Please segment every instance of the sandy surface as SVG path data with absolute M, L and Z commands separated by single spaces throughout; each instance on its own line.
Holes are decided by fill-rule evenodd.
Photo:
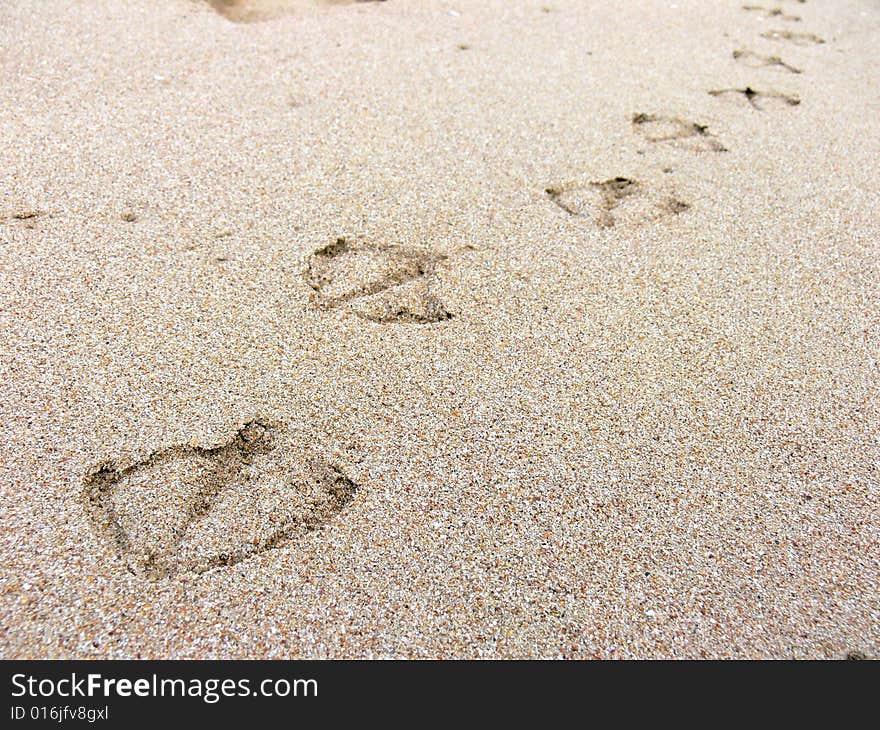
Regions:
M 880 654 L 880 176 L 880 77 L 876 60 L 880 7 L 875 0 L 785 0 L 776 16 L 724 1 L 392 0 L 378 3 L 258 2 L 220 12 L 196 0 L 12 0 L 0 4 L 0 411 L 6 436 L 0 443 L 0 654 L 5 657 L 833 657 Z

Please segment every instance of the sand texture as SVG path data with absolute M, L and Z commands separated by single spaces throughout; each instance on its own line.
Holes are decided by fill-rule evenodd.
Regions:
M 755 5 L 733 0 L 387 0 L 379 3 L 300 0 L 10 0 L 0 3 L 0 445 L 0 656 L 7 658 L 732 657 L 880 657 L 880 171 L 880 4 L 873 0 L 782 0 Z

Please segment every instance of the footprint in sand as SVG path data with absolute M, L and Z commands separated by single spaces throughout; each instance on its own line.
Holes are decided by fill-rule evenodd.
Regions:
M 36 229 L 40 219 L 49 216 L 45 211 L 34 209 L 19 209 L 9 214 L 8 217 L 0 217 L 0 224 L 6 223 L 7 219 L 11 223 L 27 229 Z
M 550 200 L 571 216 L 592 219 L 600 228 L 609 228 L 619 224 L 632 225 L 653 221 L 671 215 L 677 215 L 691 207 L 674 196 L 657 193 L 654 189 L 633 179 L 620 177 L 586 183 L 571 183 L 549 187 L 545 191 Z
M 799 22 L 803 19 L 799 16 L 787 13 L 782 8 L 767 8 L 757 5 L 743 5 L 742 9 L 746 11 L 759 12 L 764 16 L 786 21 L 795 22 Z
M 353 499 L 359 486 L 346 476 L 342 468 L 318 454 L 310 455 L 308 435 L 295 436 L 279 425 L 256 419 L 242 427 L 227 441 L 214 447 L 176 446 L 156 451 L 143 461 L 125 465 L 109 461 L 98 466 L 84 480 L 83 499 L 93 525 L 131 572 L 155 579 L 186 572 L 200 573 L 216 567 L 230 566 L 265 551 L 285 545 L 333 520 Z
M 761 37 L 771 40 L 777 40 L 786 41 L 801 46 L 806 46 L 820 44 L 824 44 L 825 40 L 814 34 L 810 33 L 799 33 L 782 30 L 771 30 L 761 33 Z
M 779 69 L 790 73 L 799 74 L 803 72 L 801 70 L 783 61 L 780 57 L 775 55 L 765 56 L 746 49 L 733 50 L 733 57 L 737 62 L 750 68 L 766 68 Z
M 381 245 L 340 238 L 316 251 L 309 256 L 303 278 L 310 288 L 312 302 L 319 308 L 330 309 L 342 306 L 361 318 L 380 323 L 415 324 L 430 324 L 448 320 L 453 317 L 433 291 L 437 266 L 447 258 L 422 248 L 388 245 Z
M 669 143 L 682 148 L 698 151 L 726 152 L 727 148 L 713 135 L 709 131 L 707 126 L 684 120 L 674 117 L 642 113 L 637 113 L 632 118 L 632 124 L 635 130 L 652 143 Z
M 234 22 L 253 22 L 275 18 L 290 12 L 298 6 L 304 6 L 303 0 L 205 0 L 213 9 L 226 18 Z M 319 4 L 328 5 L 334 5 L 351 4 L 365 2 L 381 2 L 385 0 L 318 0 Z
M 748 86 L 742 89 L 736 88 L 710 90 L 708 93 L 713 96 L 734 98 L 743 100 L 756 110 L 763 111 L 769 108 L 784 108 L 790 106 L 796 106 L 800 104 L 800 99 L 795 96 L 773 91 L 758 91 Z

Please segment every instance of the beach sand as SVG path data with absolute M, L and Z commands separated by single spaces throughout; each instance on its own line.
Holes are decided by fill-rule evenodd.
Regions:
M 880 655 L 880 104 L 876 58 L 880 5 L 866 0 L 768 2 L 764 11 L 725 1 L 429 0 L 340 3 L 252 1 L 231 8 L 194 0 L 16 0 L 0 4 L 0 413 L 6 434 L 0 445 L 0 653 L 4 658 L 717 657 L 837 658 Z

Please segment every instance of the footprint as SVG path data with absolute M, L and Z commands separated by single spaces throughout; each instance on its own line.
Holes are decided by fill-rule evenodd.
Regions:
M 10 216 L 13 220 L 22 221 L 31 220 L 46 214 L 42 211 L 38 210 L 25 209 L 14 212 Z
M 548 187 L 545 192 L 555 204 L 571 216 L 591 216 L 600 227 L 613 227 L 616 222 L 612 211 L 625 199 L 636 194 L 641 187 L 639 183 L 629 178 L 619 176 L 600 182 L 591 182 L 586 185 L 570 184 Z
M 298 3 L 294 0 L 205 0 L 213 9 L 224 17 L 234 22 L 252 22 L 272 19 L 291 12 Z M 350 4 L 362 2 L 381 2 L 385 0 L 323 0 L 323 4 L 329 5 Z
M 106 461 L 84 478 L 83 500 L 97 532 L 106 539 L 131 572 L 157 580 L 184 572 L 200 573 L 216 567 L 233 565 L 261 552 L 279 547 L 331 521 L 354 497 L 359 487 L 336 465 L 320 456 L 309 456 L 306 438 L 297 440 L 281 426 L 256 419 L 243 426 L 226 442 L 216 447 L 174 446 L 155 452 L 146 459 L 128 466 Z
M 36 229 L 39 219 L 50 215 L 44 211 L 36 209 L 19 209 L 9 214 L 8 219 L 12 224 L 16 224 L 24 228 L 31 229 Z M 0 216 L 0 223 L 5 223 L 7 219 Z
M 799 22 L 802 20 L 800 16 L 789 14 L 780 8 L 766 8 L 762 6 L 754 5 L 743 5 L 741 9 L 748 11 L 755 11 L 760 12 L 766 17 L 771 17 L 786 21 Z
M 663 143 L 668 142 L 680 147 L 697 151 L 705 151 L 724 152 L 728 149 L 713 135 L 709 132 L 707 126 L 672 117 L 651 114 L 639 113 L 632 117 L 633 127 L 649 141 L 656 143 Z
M 796 45 L 806 46 L 825 43 L 825 40 L 814 34 L 810 33 L 798 33 L 782 30 L 770 30 L 761 33 L 761 37 L 771 40 L 782 40 L 790 42 Z
M 449 312 L 441 301 L 431 292 L 429 281 L 418 280 L 403 284 L 391 290 L 355 300 L 348 305 L 351 311 L 360 318 L 382 324 L 404 323 L 417 324 L 432 324 L 452 319 L 453 315 Z
M 730 95 L 745 99 L 752 107 L 760 111 L 764 111 L 767 106 L 779 108 L 787 106 L 796 106 L 800 104 L 800 99 L 795 96 L 783 94 L 779 92 L 769 91 L 764 92 L 756 90 L 748 86 L 742 89 L 734 88 L 710 90 L 709 94 L 716 97 Z
M 619 223 L 634 224 L 655 220 L 668 214 L 677 214 L 689 209 L 689 205 L 673 197 L 656 195 L 648 186 L 629 178 L 619 176 L 602 181 L 595 181 L 584 184 L 572 183 L 550 187 L 545 190 L 550 200 L 571 216 L 591 218 L 600 228 L 611 228 Z
M 282 2 L 259 2 L 259 0 L 205 0 L 217 13 L 234 22 L 250 22 L 270 19 L 278 16 L 287 11 Z
M 448 320 L 454 317 L 431 291 L 437 265 L 447 258 L 420 248 L 371 244 L 341 238 L 316 251 L 309 257 L 303 277 L 312 291 L 312 302 L 320 308 L 329 309 L 345 305 L 353 313 L 365 319 L 382 323 L 403 323 L 426 324 Z
M 776 68 L 780 68 L 785 71 L 796 74 L 802 73 L 801 70 L 785 62 L 778 56 L 773 55 L 769 56 L 764 56 L 746 49 L 742 49 L 733 51 L 733 58 L 742 64 L 751 68 L 761 68 L 765 67 Z

